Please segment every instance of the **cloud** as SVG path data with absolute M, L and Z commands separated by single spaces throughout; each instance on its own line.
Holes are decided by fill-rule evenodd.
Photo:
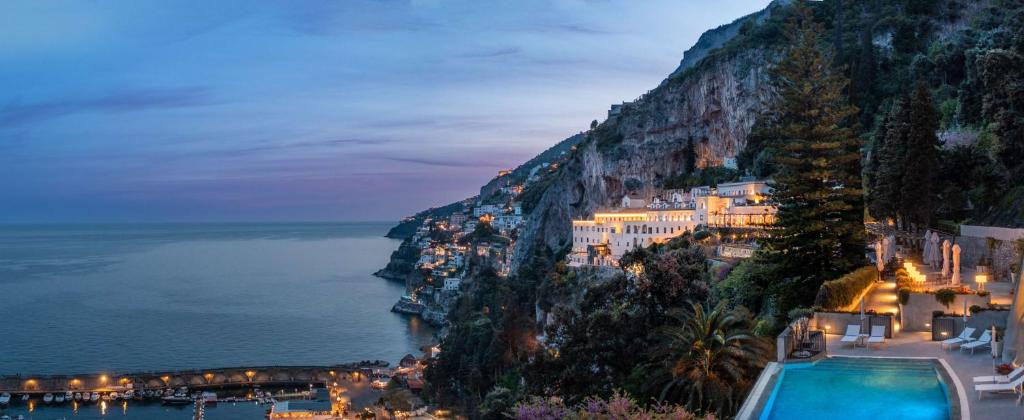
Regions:
M 381 156 L 380 159 L 388 160 L 405 163 L 410 163 L 431 166 L 435 166 L 455 168 L 488 168 L 499 167 L 501 164 L 490 162 L 483 162 L 473 158 L 461 159 L 444 159 L 430 158 Z
M 493 58 L 514 55 L 522 53 L 522 49 L 517 47 L 504 47 L 500 48 L 471 52 L 459 55 L 464 58 Z
M 148 89 L 115 92 L 100 97 L 24 104 L 12 103 L 0 108 L 0 127 L 10 127 L 77 113 L 102 112 L 115 113 L 154 109 L 177 108 L 200 106 L 211 103 L 211 90 L 203 87 L 184 87 L 180 88 Z

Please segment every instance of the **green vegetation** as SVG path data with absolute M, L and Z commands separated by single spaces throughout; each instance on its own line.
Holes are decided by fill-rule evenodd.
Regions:
M 776 229 L 767 241 L 766 251 L 759 258 L 768 260 L 775 269 L 774 277 L 779 279 L 768 292 L 776 299 L 779 315 L 791 309 L 812 304 L 822 283 L 858 268 L 864 264 L 863 192 L 861 188 L 859 142 L 847 122 L 856 112 L 842 93 L 849 81 L 832 67 L 832 53 L 819 47 L 824 28 L 814 20 L 808 7 L 800 5 L 787 25 L 787 35 L 790 46 L 773 71 L 777 98 L 770 107 L 765 127 L 774 134 L 768 148 L 774 151 L 775 174 L 771 199 L 778 207 Z
M 678 324 L 665 327 L 661 331 L 662 342 L 654 351 L 655 367 L 652 376 L 648 378 L 648 386 L 661 386 L 659 401 L 669 400 L 682 402 L 688 410 L 725 416 L 736 412 L 752 382 L 766 363 L 769 346 L 768 342 L 750 332 L 753 326 L 751 316 L 745 311 L 727 309 L 723 301 L 710 310 L 701 304 L 692 304 L 690 311 L 674 313 Z
M 624 419 L 669 420 L 715 420 L 716 416 L 696 416 L 678 405 L 662 404 L 656 404 L 649 408 L 645 407 L 623 392 L 617 391 L 608 399 L 593 397 L 589 397 L 582 403 L 572 406 L 568 406 L 560 399 L 534 397 L 516 405 L 510 417 L 520 420 L 555 419 L 580 420 L 589 419 Z
M 666 189 L 688 189 L 698 186 L 710 186 L 715 187 L 720 183 L 734 181 L 738 180 L 740 174 L 738 170 L 722 167 L 707 167 L 673 177 L 666 178 L 663 182 L 662 187 Z
M 868 288 L 877 279 L 877 272 L 875 268 L 870 266 L 858 269 L 837 279 L 824 282 L 819 289 L 814 305 L 826 309 L 832 310 L 848 306 L 854 303 L 858 296 Z
M 935 298 L 937 302 L 938 302 L 948 309 L 951 304 L 955 301 L 957 294 L 957 290 L 950 288 L 943 288 L 935 292 Z

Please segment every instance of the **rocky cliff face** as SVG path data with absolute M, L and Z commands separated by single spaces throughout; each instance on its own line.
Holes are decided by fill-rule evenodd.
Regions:
M 627 179 L 639 180 L 641 193 L 650 193 L 660 188 L 665 179 L 683 174 L 685 151 L 689 139 L 693 140 L 698 167 L 721 165 L 726 158 L 734 157 L 746 145 L 746 139 L 755 120 L 763 109 L 768 91 L 768 71 L 773 54 L 767 51 L 750 50 L 725 58 L 717 58 L 714 65 L 701 66 L 672 77 L 634 103 L 626 105 L 620 114 L 604 122 L 604 136 L 616 139 L 611 145 L 593 135 L 578 146 L 569 162 L 552 175 L 554 179 L 533 210 L 520 237 L 514 260 L 513 270 L 533 253 L 536 245 L 543 245 L 555 251 L 565 248 L 571 239 L 571 219 L 589 216 L 597 207 L 617 202 L 626 192 Z

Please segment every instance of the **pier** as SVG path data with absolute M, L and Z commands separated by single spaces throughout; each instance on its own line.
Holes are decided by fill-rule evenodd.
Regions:
M 339 377 L 359 377 L 367 370 L 388 368 L 388 362 L 377 361 L 323 366 L 262 366 L 146 372 L 115 373 L 98 373 L 74 375 L 0 375 L 0 393 L 39 395 L 66 391 L 87 392 L 115 391 L 129 389 L 160 389 L 184 387 L 194 390 L 244 388 L 260 386 L 289 386 L 331 382 Z

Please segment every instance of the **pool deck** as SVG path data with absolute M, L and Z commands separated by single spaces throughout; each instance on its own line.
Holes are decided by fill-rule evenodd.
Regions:
M 943 350 L 939 342 L 930 341 L 930 334 L 922 332 L 900 332 L 896 338 L 887 340 L 887 344 L 880 347 L 873 346 L 869 348 L 855 347 L 839 342 L 841 335 L 827 335 L 827 347 L 829 356 L 917 357 L 937 358 L 945 361 L 962 383 L 972 420 L 1000 419 L 1024 419 L 1024 406 L 1020 405 L 1017 397 L 1010 394 L 998 394 L 986 393 L 983 399 L 979 400 L 973 384 L 973 377 L 980 376 L 994 375 L 993 360 L 988 350 L 980 350 L 973 355 L 961 352 L 957 349 Z

